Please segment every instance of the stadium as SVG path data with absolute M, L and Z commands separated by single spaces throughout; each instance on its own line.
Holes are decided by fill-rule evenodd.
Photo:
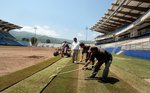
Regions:
M 92 27 L 91 28 L 92 31 L 96 31 L 104 34 L 105 35 L 100 35 L 95 38 L 95 44 L 107 49 L 109 51 L 115 53 L 122 53 L 126 55 L 141 58 L 146 59 L 150 59 L 149 55 L 150 51 L 149 52 L 150 44 L 150 18 L 149 1 L 147 0 L 135 0 L 127 1 L 117 0 L 119 1 L 114 1 L 112 5 L 101 19 Z
M 150 0 L 114 0 L 110 7 L 106 12 L 103 17 L 96 22 L 90 29 L 91 31 L 95 31 L 100 33 L 95 38 L 94 44 L 90 44 L 98 47 L 103 48 L 109 52 L 113 55 L 113 60 L 108 77 L 109 82 L 105 83 L 101 83 L 97 81 L 99 77 L 102 77 L 103 70 L 105 66 L 104 64 L 100 69 L 95 79 L 89 80 L 85 78 L 91 74 L 92 70 L 81 70 L 85 63 L 83 62 L 76 64 L 72 63 L 72 58 L 70 57 L 53 56 L 53 54 L 56 50 L 62 44 L 48 43 L 44 43 L 38 42 L 31 44 L 31 42 L 21 41 L 17 40 L 10 32 L 15 29 L 21 29 L 22 27 L 12 23 L 0 19 L 0 93 L 149 93 L 150 85 L 150 62 L 149 64 L 150 56 Z M 80 60 L 80 54 L 77 59 Z M 90 63 L 89 67 L 90 69 L 92 65 Z
M 15 37 L 14 37 L 10 34 L 9 33 L 10 30 L 16 29 L 20 29 L 21 27 L 11 23 L 1 20 L 0 21 L 0 39 L 1 37 L 0 41 L 0 45 L 8 45 L 21 46 L 21 44 L 15 40 Z

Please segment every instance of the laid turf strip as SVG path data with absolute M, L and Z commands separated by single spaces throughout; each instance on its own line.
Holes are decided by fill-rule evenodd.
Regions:
M 79 83 L 79 88 L 77 93 L 149 93 L 150 85 L 150 83 L 147 82 L 142 79 L 142 76 L 139 75 L 143 75 L 147 77 L 150 75 L 146 75 L 148 74 L 148 70 L 147 70 L 149 66 L 150 65 L 148 61 L 138 59 L 134 58 L 130 58 L 123 56 L 114 56 L 114 59 L 112 64 L 110 68 L 110 71 L 108 79 L 108 83 L 106 83 L 98 82 L 98 77 L 101 77 L 102 75 L 103 70 L 104 68 L 104 64 L 101 68 L 101 69 L 98 74 L 96 78 L 92 79 L 88 79 L 85 77 L 91 76 L 89 75 L 93 72 L 89 70 L 79 72 L 80 74 L 78 78 L 80 78 Z M 145 69 L 144 70 L 147 71 L 146 74 L 143 74 L 145 72 L 141 69 Z M 85 78 L 86 80 L 83 79 Z M 144 67 L 145 65 L 145 68 Z
M 40 92 L 47 84 L 49 82 L 53 79 L 48 77 L 50 77 L 50 76 L 57 73 L 59 69 L 56 68 L 61 67 L 63 66 L 68 63 L 69 59 L 70 58 L 64 58 L 60 60 L 48 67 L 39 72 L 38 72 L 31 76 L 18 83 L 13 86 L 12 86 L 9 88 L 1 92 L 4 93 L 40 93 Z M 63 68 L 59 68 L 61 69 Z
M 92 72 L 91 70 L 85 70 L 87 71 L 82 70 L 76 71 L 69 73 L 57 75 L 54 79 L 49 77 L 55 74 L 60 73 L 61 73 L 72 70 L 77 69 L 83 66 L 84 65 L 78 64 L 74 64 L 72 63 L 70 58 L 64 58 L 55 63 L 48 67 L 42 70 L 16 84 L 9 88 L 1 92 L 4 93 L 53 93 L 149 93 L 150 85 L 150 83 L 146 82 L 143 78 L 150 78 L 149 71 L 150 66 L 149 61 L 128 57 L 122 56 L 118 56 L 114 55 L 114 59 L 110 68 L 109 78 L 108 83 L 106 83 L 98 82 L 98 78 L 96 78 L 92 80 L 86 79 Z M 104 69 L 104 65 L 103 65 L 97 76 L 101 77 L 103 69 Z
M 146 60 L 142 60 L 142 59 L 135 58 L 124 56 L 120 56 L 114 55 L 113 65 L 114 65 L 122 69 L 127 72 L 134 74 L 140 78 L 145 79 L 143 78 L 147 78 L 150 79 L 150 61 Z
M 112 65 L 111 67 L 111 71 L 116 75 L 123 81 L 125 82 L 133 88 L 137 90 L 138 92 L 142 93 L 149 93 L 150 83 L 147 82 L 142 79 L 139 78 L 135 75 L 125 71 Z M 133 92 L 136 93 L 137 93 L 137 92 Z M 126 86 L 125 84 L 124 86 Z
M 79 73 L 83 73 L 85 74 L 80 77 L 79 75 L 80 81 L 79 79 L 80 85 L 78 92 L 79 93 L 139 93 L 138 91 L 126 82 L 115 75 L 114 73 L 110 72 L 109 75 L 108 79 L 108 83 L 106 83 L 98 82 L 98 78 L 101 77 L 103 69 L 103 67 L 102 67 L 97 76 L 95 77 L 97 78 L 91 79 L 86 78 L 91 75 L 90 74 L 93 72 L 90 70 L 82 71 Z M 83 77 L 84 75 L 84 79 Z
M 77 93 L 77 85 L 78 75 L 78 71 L 73 71 L 75 72 L 72 72 L 56 76 L 56 78 L 46 87 L 42 93 Z M 72 70 L 77 69 L 78 69 L 78 64 L 74 64 L 71 62 L 67 63 L 69 64 L 73 64 L 74 65 L 67 66 L 59 73 L 61 73 Z
M 0 77 L 0 91 L 4 90 L 13 85 L 30 76 L 43 69 L 49 66 L 57 61 L 61 59 L 61 57 L 52 57 L 54 58 L 50 58 L 50 59 L 40 63 L 24 69 L 16 72 L 12 73 L 11 74 Z
M 123 56 L 114 56 L 113 66 L 112 64 L 111 69 L 111 71 L 115 74 L 120 78 L 129 84 L 137 90 L 142 93 L 149 93 L 150 85 L 150 83 L 146 82 L 143 78 L 150 78 L 150 70 L 149 72 L 150 68 L 149 70 L 150 66 L 149 61 L 144 60 L 140 59 L 133 58 L 129 57 L 130 58 Z

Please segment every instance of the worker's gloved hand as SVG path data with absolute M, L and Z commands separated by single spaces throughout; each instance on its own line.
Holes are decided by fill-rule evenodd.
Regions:
M 78 61 L 81 62 L 82 62 L 82 60 Z
M 88 67 L 84 66 L 83 65 L 82 70 L 86 70 L 87 68 Z
M 109 63 L 112 63 L 112 60 L 109 60 Z

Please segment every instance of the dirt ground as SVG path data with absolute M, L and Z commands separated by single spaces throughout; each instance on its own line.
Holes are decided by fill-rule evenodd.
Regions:
M 28 47 L 12 46 L 0 46 L 0 76 L 9 74 L 10 73 L 14 72 L 18 70 L 20 70 L 27 67 L 31 66 L 43 61 L 44 60 L 45 60 L 52 57 L 53 55 L 54 49 L 50 48 L 42 48 L 32 47 Z

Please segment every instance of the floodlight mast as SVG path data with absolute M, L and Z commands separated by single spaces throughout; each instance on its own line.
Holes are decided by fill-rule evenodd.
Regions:
M 34 27 L 35 34 L 34 38 L 35 36 L 34 41 L 35 43 L 36 39 L 36 33 L 37 27 Z M 36 42 L 35 45 L 36 47 Z
M 87 42 L 87 36 L 88 32 L 87 31 L 88 31 L 88 27 L 84 28 L 86 29 L 86 40 Z

